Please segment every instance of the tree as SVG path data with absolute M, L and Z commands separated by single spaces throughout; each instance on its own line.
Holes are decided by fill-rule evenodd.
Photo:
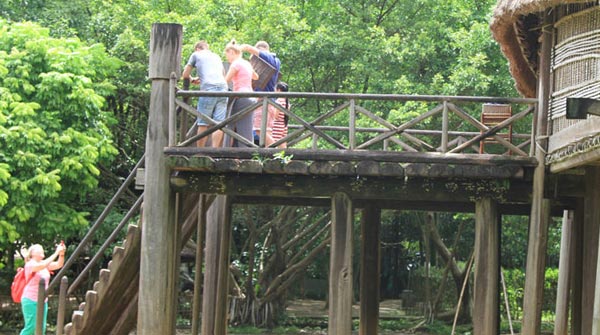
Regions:
M 50 38 L 48 30 L 33 23 L 12 23 L 0 19 L 0 246 L 2 262 L 9 262 L 15 247 L 36 242 L 46 244 L 73 236 L 88 225 L 87 212 L 83 205 L 86 197 L 96 189 L 100 172 L 97 164 L 107 163 L 115 156 L 116 152 L 108 126 L 113 121 L 109 113 L 104 111 L 105 96 L 110 95 L 114 88 L 108 79 L 118 69 L 119 61 L 108 56 L 101 44 L 85 45 L 76 38 L 62 39 Z

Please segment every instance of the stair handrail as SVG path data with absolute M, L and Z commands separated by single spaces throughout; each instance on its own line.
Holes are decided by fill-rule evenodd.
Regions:
M 50 283 L 46 291 L 46 297 L 49 293 L 59 283 L 60 279 L 75 261 L 90 241 L 95 233 L 106 218 L 114 206 L 135 178 L 137 170 L 144 164 L 145 158 L 145 153 L 131 171 L 129 175 L 119 188 L 102 212 L 90 228 L 73 253 L 68 258 L 63 266 Z
M 79 285 L 87 275 L 88 271 L 94 266 L 103 255 L 104 251 L 115 241 L 121 231 L 129 221 L 137 212 L 141 206 L 143 201 L 143 192 L 138 198 L 134 204 L 120 222 L 96 253 L 86 266 L 75 279 L 68 289 L 67 294 L 72 294 L 73 292 Z

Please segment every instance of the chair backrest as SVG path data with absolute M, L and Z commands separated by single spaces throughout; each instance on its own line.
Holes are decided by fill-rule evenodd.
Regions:
M 493 127 L 508 119 L 512 116 L 512 110 L 511 105 L 505 104 L 491 104 L 483 104 L 482 108 L 481 117 L 481 123 L 488 127 Z M 496 135 L 501 136 L 506 139 L 510 142 L 512 142 L 512 124 L 509 125 L 497 133 Z M 480 153 L 484 153 L 484 145 L 487 143 L 496 143 L 495 138 L 489 137 L 480 141 Z

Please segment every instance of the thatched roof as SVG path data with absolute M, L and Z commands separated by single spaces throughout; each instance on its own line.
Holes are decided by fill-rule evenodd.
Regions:
M 510 64 L 510 71 L 515 81 L 518 91 L 526 97 L 536 97 L 539 37 L 541 29 L 540 25 L 539 14 L 548 9 L 562 5 L 592 2 L 588 0 L 498 0 L 493 15 L 490 26 L 494 37 L 500 45 L 503 52 Z

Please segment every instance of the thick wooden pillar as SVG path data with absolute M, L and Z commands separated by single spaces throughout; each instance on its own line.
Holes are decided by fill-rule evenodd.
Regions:
M 476 201 L 475 210 L 476 214 L 475 225 L 475 259 L 473 324 L 473 331 L 474 335 L 482 335 L 497 334 L 499 326 L 499 231 L 500 217 L 496 202 L 490 198 L 484 198 Z
M 229 266 L 229 240 L 231 224 L 231 208 L 230 197 L 226 196 L 217 196 L 207 212 L 205 266 L 203 294 L 202 316 L 201 335 L 221 335 L 226 334 L 227 324 L 226 316 L 227 304 L 227 278 Z
M 549 99 L 551 92 L 550 70 L 553 32 L 553 28 L 550 14 L 544 12 L 544 24 L 542 30 L 542 34 L 538 86 L 538 98 L 537 121 L 535 143 L 535 154 L 538 164 L 534 172 L 528 245 L 523 310 L 522 335 L 536 335 L 540 333 L 541 321 L 541 311 L 543 299 L 543 290 L 545 269 L 548 223 L 549 225 L 550 208 L 549 201 L 544 198 L 544 184 L 546 172 L 545 159 L 547 148 L 547 132 Z
M 352 266 L 352 238 L 353 209 L 352 202 L 348 195 L 344 193 L 335 193 L 332 197 L 332 218 L 331 233 L 332 239 L 331 243 L 330 266 L 329 299 L 329 306 L 328 335 L 344 335 L 351 334 L 352 326 L 352 279 L 353 275 Z
M 572 264 L 574 257 L 575 244 L 574 223 L 574 211 L 565 210 L 563 214 L 559 266 L 559 273 L 557 289 L 557 298 L 555 309 L 555 324 L 554 335 L 568 335 L 569 331 L 569 305 L 570 301 Z
M 164 335 L 175 334 L 175 321 L 177 298 L 175 294 L 178 277 L 178 225 L 175 221 L 175 194 L 171 191 L 169 181 L 170 170 L 167 165 L 163 150 L 168 144 L 169 77 L 172 72 L 178 73 L 180 68 L 182 37 L 182 26 L 175 24 L 154 24 L 151 32 L 149 74 L 152 84 L 146 143 L 144 211 L 141 242 L 140 274 L 137 333 L 141 335 Z
M 598 272 L 600 269 L 599 245 L 600 219 L 600 167 L 588 167 L 586 170 L 586 184 L 584 222 L 585 227 L 590 229 L 590 233 L 596 237 L 595 241 L 590 241 L 589 246 L 585 246 L 584 253 L 590 253 L 589 258 L 590 265 L 595 258 L 596 262 L 593 265 L 591 270 L 586 269 L 590 277 L 584 276 L 584 288 L 592 298 L 592 302 L 588 297 L 583 296 L 584 310 L 591 302 L 592 308 L 592 324 L 589 334 L 600 334 L 600 273 Z
M 361 251 L 360 286 L 360 314 L 359 335 L 378 335 L 379 308 L 380 288 L 380 240 L 381 210 L 373 205 L 369 205 L 363 209 L 361 220 L 361 240 L 362 238 Z
M 584 199 L 579 199 L 576 204 L 574 215 L 573 229 L 574 239 L 574 257 L 571 272 L 572 300 L 571 313 L 571 334 L 576 335 L 582 335 L 582 303 L 583 281 L 582 275 L 583 273 L 583 258 L 584 224 L 583 220 L 584 206 Z

